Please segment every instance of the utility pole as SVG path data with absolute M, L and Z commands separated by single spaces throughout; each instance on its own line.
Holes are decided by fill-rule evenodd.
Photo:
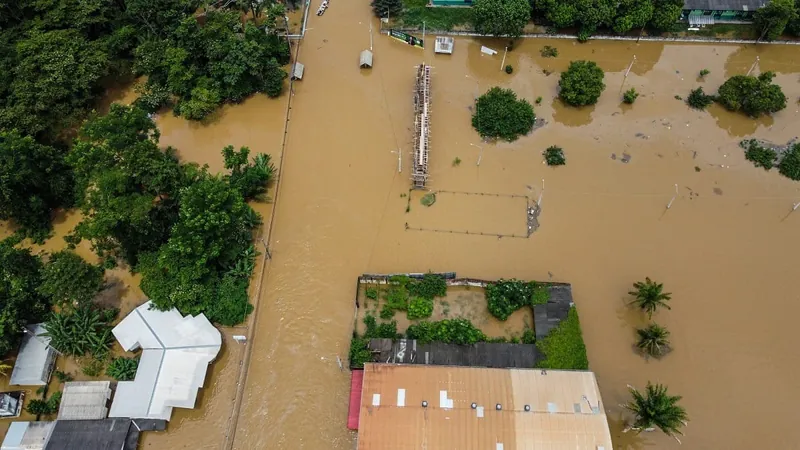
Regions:
M 506 45 L 504 55 L 501 63 L 500 70 L 502 71 L 504 69 L 506 57 L 508 49 L 508 45 L 507 47 Z
M 746 75 L 749 76 L 750 74 L 758 63 L 759 61 L 759 56 L 756 56 L 756 59 L 753 64 L 748 71 Z
M 633 55 L 633 58 L 631 62 L 626 71 L 625 76 L 624 78 L 626 79 L 631 69 L 636 60 L 636 55 Z
M 480 152 L 479 151 L 479 156 L 477 161 L 476 166 L 479 166 L 481 162 L 482 158 L 483 151 L 483 147 L 472 143 L 469 145 L 479 148 Z
M 666 209 L 670 209 L 672 205 L 678 194 L 678 184 L 675 184 L 675 194 L 670 201 L 667 206 Z
M 424 48 L 425 33 L 426 31 L 425 22 L 423 21 L 422 39 L 422 40 L 423 50 Z
M 542 189 L 539 196 L 537 200 L 537 205 L 540 209 L 541 206 L 544 189 L 544 179 L 542 179 Z
M 370 36 L 370 50 L 372 53 L 373 49 L 373 38 L 372 27 L 372 23 L 370 19 L 370 26 L 369 30 Z

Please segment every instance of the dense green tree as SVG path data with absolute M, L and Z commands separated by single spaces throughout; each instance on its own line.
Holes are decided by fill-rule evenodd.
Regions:
M 39 258 L 32 255 L 28 249 L 20 249 L 14 248 L 15 241 L 7 239 L 0 242 L 0 300 L 0 355 L 5 355 L 18 344 L 27 325 L 39 322 L 45 317 L 50 305 L 47 297 L 38 292 L 37 288 L 41 281 L 41 271 L 42 265 Z
M 181 22 L 198 8 L 202 2 L 198 0 L 124 0 L 126 18 L 137 26 L 137 27 L 146 38 L 166 37 L 179 26 Z
M 654 5 L 652 0 L 622 0 L 618 6 L 617 15 L 614 20 L 613 28 L 615 32 L 622 34 L 627 32 L 634 28 L 640 28 L 645 26 L 652 18 L 654 10 Z
M 114 104 L 107 115 L 94 118 L 86 123 L 80 131 L 80 136 L 66 160 L 74 167 L 77 191 L 84 216 L 83 221 L 75 228 L 76 239 L 90 239 L 98 253 L 104 257 L 121 256 L 134 265 L 139 253 L 156 249 L 168 239 L 170 229 L 177 218 L 177 194 L 184 181 L 184 174 L 172 150 L 162 151 L 157 144 L 159 134 L 153 122 L 144 110 Z
M 603 71 L 593 61 L 574 61 L 570 63 L 568 70 L 562 73 L 559 83 L 559 96 L 567 105 L 577 106 L 590 105 L 596 103 L 605 87 Z
M 505 89 L 494 87 L 478 98 L 472 120 L 472 125 L 483 138 L 501 139 L 514 142 L 519 136 L 530 132 L 535 122 L 535 116 L 533 108 L 526 99 L 517 99 L 516 94 L 510 89 Z
M 13 220 L 30 234 L 40 236 L 47 233 L 50 227 L 50 220 L 53 210 L 58 207 L 71 205 L 73 195 L 72 172 L 65 162 L 61 153 L 52 147 L 39 144 L 30 136 L 23 137 L 16 131 L 4 132 L 0 131 L 0 218 Z
M 42 282 L 38 289 L 40 293 L 51 298 L 53 302 L 63 307 L 67 306 L 74 307 L 91 303 L 95 296 L 100 290 L 103 284 L 103 269 L 99 266 L 88 263 L 79 255 L 71 251 L 61 251 L 53 253 L 41 272 Z
M 245 199 L 251 199 L 266 192 L 268 183 L 272 181 L 275 173 L 275 168 L 269 155 L 261 153 L 254 157 L 251 164 L 248 160 L 250 149 L 247 147 L 242 147 L 239 151 L 235 151 L 233 146 L 228 146 L 223 149 L 223 156 L 226 169 L 230 171 L 230 175 L 227 176 L 230 184 L 239 190 Z
M 399 15 L 403 9 L 403 5 L 401 0 L 372 0 L 371 5 L 375 16 L 380 18 L 387 17 L 399 17 Z
M 790 20 L 787 26 L 785 31 L 795 36 L 800 36 L 800 0 L 795 0 L 795 15 L 794 19 Z
M 636 282 L 633 284 L 634 290 L 628 293 L 635 298 L 631 303 L 635 305 L 648 315 L 649 319 L 652 315 L 659 307 L 663 307 L 667 309 L 671 309 L 667 302 L 671 299 L 671 294 L 663 291 L 663 284 L 654 282 L 647 276 L 644 282 Z
M 687 99 L 687 104 L 691 107 L 695 109 L 703 110 L 707 107 L 714 102 L 714 96 L 705 94 L 702 87 L 697 88 L 692 90 L 689 95 Z
M 742 75 L 737 75 L 730 78 L 718 89 L 717 101 L 730 111 L 741 111 L 752 117 L 757 117 L 763 114 L 770 114 L 786 108 L 786 98 L 780 86 L 772 83 L 775 74 L 771 72 L 764 72 L 757 77 Z
M 761 39 L 773 40 L 777 39 L 784 31 L 788 24 L 798 18 L 798 14 L 794 0 L 772 0 L 764 6 L 756 10 L 754 14 L 754 24 L 759 31 Z
M 505 36 L 516 38 L 522 34 L 523 29 L 530 19 L 531 13 L 531 7 L 528 0 L 475 0 L 472 7 L 473 15 L 473 23 L 476 31 L 484 35 L 491 35 L 500 37 Z
M 585 33 L 591 34 L 599 27 L 607 27 L 612 26 L 616 11 L 618 2 L 611 0 L 543 0 L 535 3 L 537 8 L 556 28 L 563 28 L 577 26 Z
M 679 396 L 673 396 L 669 395 L 665 386 L 658 384 L 654 385 L 648 382 L 644 395 L 629 385 L 629 390 L 632 398 L 628 403 L 622 406 L 634 414 L 634 421 L 626 427 L 625 431 L 633 430 L 637 433 L 644 431 L 651 431 L 657 428 L 680 442 L 678 436 L 683 434 L 680 427 L 688 425 L 688 416 L 685 409 L 677 403 L 683 398 Z
M 658 31 L 668 31 L 674 28 L 681 14 L 684 4 L 683 0 L 653 0 L 654 10 L 648 26 Z
M 176 113 L 193 120 L 199 120 L 207 116 L 224 102 L 238 102 L 255 92 L 265 92 L 272 97 L 280 95 L 286 74 L 279 66 L 289 62 L 289 46 L 285 38 L 274 33 L 266 33 L 250 22 L 242 26 L 237 12 L 207 12 L 202 26 L 194 16 L 184 19 L 169 37 L 162 39 L 150 39 L 138 46 L 135 53 L 134 73 L 149 76 L 149 82 L 158 84 L 180 99 L 175 108 Z

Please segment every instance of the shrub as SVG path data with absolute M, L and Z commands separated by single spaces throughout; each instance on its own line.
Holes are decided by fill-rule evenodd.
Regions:
M 636 88 L 631 88 L 623 94 L 623 102 L 627 104 L 633 104 L 637 98 L 638 98 L 639 94 L 635 89 Z
M 378 292 L 377 288 L 372 287 L 366 288 L 365 293 L 365 294 L 368 299 L 377 300 L 378 296 Z
M 426 273 L 421 280 L 413 280 L 408 283 L 407 288 L 410 294 L 419 297 L 430 299 L 437 297 L 442 297 L 446 296 L 447 290 L 447 284 L 443 277 L 439 275 L 431 273 Z
M 55 414 L 58 410 L 62 394 L 60 392 L 56 392 L 48 399 L 33 399 L 28 402 L 26 409 L 29 413 L 37 416 L 42 415 L 50 415 Z
M 453 167 L 457 167 L 461 164 L 462 160 L 458 157 L 457 157 L 453 159 L 452 164 Z
M 554 166 L 565 165 L 566 161 L 563 149 L 557 146 L 549 146 L 544 152 L 544 157 L 546 162 L 548 166 Z
M 408 304 L 409 294 L 407 288 L 402 285 L 393 285 L 388 288 L 386 299 L 386 306 L 394 310 L 406 311 Z
M 771 169 L 774 165 L 777 158 L 777 154 L 773 149 L 761 146 L 757 140 L 753 139 L 747 141 L 743 141 L 740 145 L 746 148 L 745 153 L 746 159 L 752 162 L 757 167 L 762 167 L 767 170 Z
M 116 314 L 116 310 L 106 310 L 102 311 L 88 305 L 79 308 L 74 311 L 64 311 L 53 313 L 45 325 L 47 331 L 44 335 L 51 338 L 50 345 L 65 355 L 80 356 L 89 353 L 101 358 L 106 355 L 113 341 L 110 322 Z
M 511 65 L 506 65 L 505 68 L 505 72 L 508 74 L 512 74 L 513 72 L 513 66 Z
M 574 61 L 570 63 L 568 70 L 562 73 L 559 83 L 559 95 L 563 102 L 572 106 L 581 106 L 595 104 L 600 96 L 605 87 L 603 70 L 599 68 L 595 62 L 589 61 Z
M 547 45 L 545 45 L 540 51 L 541 56 L 545 58 L 556 57 L 559 55 L 558 49 L 554 47 Z
M 800 144 L 795 144 L 792 148 L 785 153 L 778 167 L 781 174 L 793 180 L 800 181 Z
M 710 74 L 710 71 L 707 69 L 702 69 L 699 73 L 699 77 L 702 79 L 709 74 Z
M 510 89 L 505 89 L 494 87 L 477 99 L 475 112 L 472 118 L 472 124 L 481 137 L 514 141 L 520 136 L 530 132 L 535 122 L 535 114 L 533 108 L 528 101 L 524 99 L 518 100 L 516 94 Z
M 395 311 L 387 304 L 385 304 L 382 308 L 379 315 L 381 319 L 388 320 L 394 317 Z
M 371 362 L 371 353 L 367 346 L 368 346 L 368 340 L 364 338 L 354 337 L 351 340 L 349 355 L 349 359 L 350 367 L 354 369 L 359 368 L 363 368 L 365 362 Z
M 637 347 L 644 355 L 658 358 L 669 352 L 669 337 L 670 333 L 666 328 L 656 324 L 651 324 L 645 328 L 636 330 L 638 337 Z
M 55 370 L 54 374 L 58 380 L 62 383 L 69 382 L 74 380 L 74 378 L 71 373 L 64 372 L 60 370 Z
M 690 94 L 687 99 L 687 102 L 689 106 L 696 109 L 703 110 L 711 104 L 714 100 L 714 96 L 708 95 L 704 93 L 702 87 L 698 87 L 690 92 Z
M 532 297 L 535 283 L 522 281 L 514 279 L 508 280 L 499 279 L 497 282 L 488 284 L 485 290 L 485 295 L 489 312 L 495 317 L 502 321 L 507 320 L 509 316 L 522 307 L 531 304 Z
M 757 77 L 741 75 L 734 76 L 727 80 L 718 90 L 717 101 L 730 111 L 741 111 L 752 117 L 757 117 L 763 114 L 770 114 L 786 108 L 786 98 L 780 86 L 772 83 L 775 74 L 771 72 L 764 72 Z
M 468 319 L 446 319 L 436 322 L 423 321 L 409 326 L 406 333 L 408 338 L 417 340 L 421 344 L 425 344 L 431 342 L 440 342 L 465 345 L 486 341 L 487 339 L 484 333 L 473 325 Z
M 535 332 L 534 330 L 530 328 L 526 328 L 521 338 L 521 342 L 524 344 L 535 344 L 536 339 L 535 338 Z
M 537 368 L 569 370 L 588 370 L 588 361 L 576 308 L 571 308 L 567 318 L 563 321 L 544 338 L 536 343 L 537 347 L 545 354 L 545 359 L 537 364 Z
M 531 306 L 545 304 L 549 301 L 550 297 L 550 292 L 547 286 L 539 285 L 535 283 L 534 284 L 531 300 Z
M 412 320 L 426 318 L 431 316 L 434 308 L 433 300 L 421 297 L 413 297 L 410 302 L 407 312 L 407 319 Z
M 99 358 L 91 357 L 82 365 L 81 369 L 84 375 L 91 377 L 96 377 L 100 376 L 103 372 L 105 364 L 105 360 Z
M 540 105 L 542 101 L 542 97 L 540 96 L 538 96 L 535 101 L 536 106 L 537 105 Z
M 389 322 L 384 322 L 379 325 L 372 315 L 366 315 L 363 320 L 366 328 L 364 335 L 364 338 L 369 339 L 379 339 L 383 338 L 390 339 L 396 339 L 399 335 L 397 332 L 397 322 L 393 320 Z
M 113 359 L 106 370 L 106 374 L 118 381 L 129 381 L 134 379 L 135 377 L 139 362 L 139 358 L 132 358 L 118 357 Z

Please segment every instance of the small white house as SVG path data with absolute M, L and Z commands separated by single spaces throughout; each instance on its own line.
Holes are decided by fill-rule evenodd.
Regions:
M 43 324 L 35 324 L 27 328 L 23 338 L 21 346 L 11 374 L 9 385 L 36 386 L 47 385 L 56 360 L 56 352 L 49 344 L 50 338 L 43 335 L 47 332 Z

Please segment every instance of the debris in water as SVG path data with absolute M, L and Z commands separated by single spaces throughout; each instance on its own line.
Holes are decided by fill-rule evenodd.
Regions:
M 616 154 L 614 153 L 611 154 L 611 159 L 614 160 L 618 159 L 617 158 Z
M 631 161 L 632 157 L 632 156 L 626 153 L 623 153 L 622 156 L 621 161 L 626 164 Z
M 723 195 L 723 191 L 719 188 L 715 188 L 717 187 L 713 188 L 713 192 L 717 195 Z

